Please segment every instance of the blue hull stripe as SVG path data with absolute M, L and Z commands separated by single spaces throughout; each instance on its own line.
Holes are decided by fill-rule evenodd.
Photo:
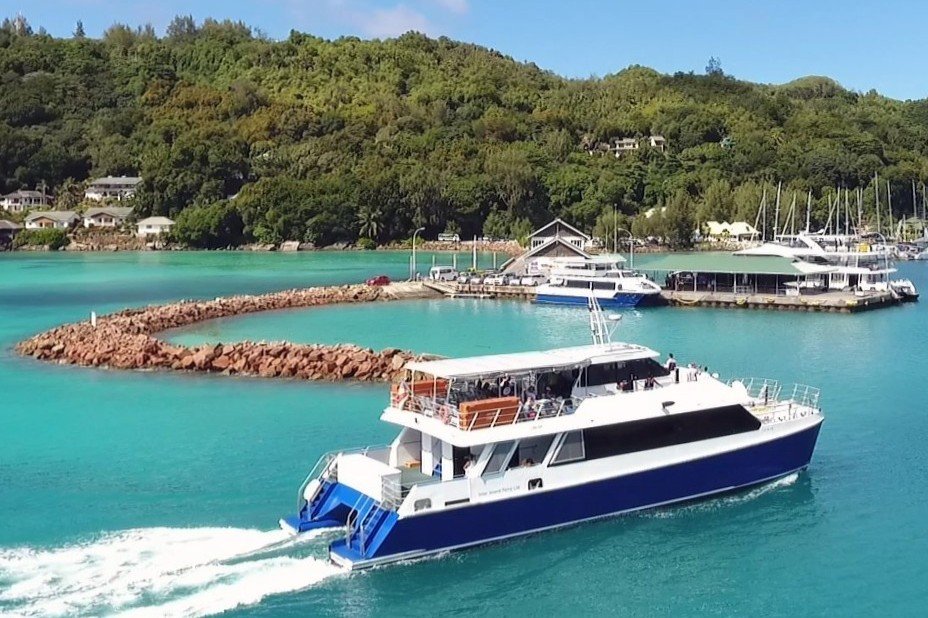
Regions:
M 778 478 L 806 467 L 810 461 L 820 428 L 819 423 L 813 427 L 773 441 L 702 459 L 630 475 L 522 497 L 397 519 L 373 556 L 355 557 L 361 563 L 373 564 L 424 555 L 453 548 L 459 548 L 630 511 L 688 500 L 749 486 Z
M 589 296 L 566 296 L 543 294 L 539 294 L 536 298 L 536 303 L 547 304 L 574 305 L 587 306 L 589 301 Z M 611 298 L 601 298 L 597 299 L 600 305 L 605 308 L 612 307 L 634 307 L 638 305 L 641 300 L 643 295 L 637 294 L 624 294 Z

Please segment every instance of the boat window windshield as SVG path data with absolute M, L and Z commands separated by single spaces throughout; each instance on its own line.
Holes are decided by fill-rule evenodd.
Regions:
M 594 281 L 593 284 L 593 289 L 615 291 L 615 283 L 610 281 Z
M 547 454 L 554 439 L 554 435 L 536 437 L 522 440 L 519 444 L 518 453 L 518 460 L 521 465 L 534 465 L 542 463 Z
M 484 476 L 497 473 L 504 469 L 510 461 L 513 449 L 515 445 L 515 441 L 507 441 L 496 444 L 483 473 Z
M 581 460 L 585 458 L 585 450 L 582 430 L 578 431 L 570 432 L 565 435 L 558 449 L 551 462 L 552 465 L 561 464 Z

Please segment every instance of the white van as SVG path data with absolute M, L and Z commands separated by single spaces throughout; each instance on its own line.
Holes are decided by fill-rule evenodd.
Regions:
M 456 243 L 460 242 L 460 236 L 455 233 L 442 233 L 438 235 L 437 240 L 440 242 L 452 242 Z
M 433 281 L 456 281 L 458 274 L 457 272 L 453 267 L 447 266 L 433 266 L 429 272 L 429 279 Z

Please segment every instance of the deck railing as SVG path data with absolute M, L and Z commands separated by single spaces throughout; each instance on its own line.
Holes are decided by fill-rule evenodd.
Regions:
M 361 447 L 352 449 L 336 450 L 327 452 L 321 455 L 299 488 L 298 496 L 297 511 L 301 511 L 306 501 L 304 494 L 307 487 L 315 478 L 321 481 L 332 480 L 336 472 L 333 463 L 340 454 L 349 454 L 360 453 L 386 463 L 389 457 L 390 445 L 386 444 Z M 384 453 L 387 457 L 383 457 Z
M 780 422 L 819 413 L 820 392 L 818 388 L 802 384 L 794 384 L 782 385 L 776 380 L 765 378 L 745 378 L 730 381 L 729 385 L 739 382 L 744 386 L 750 399 L 749 407 L 756 416 L 765 424 L 775 422 Z
M 463 415 L 459 407 L 439 397 L 423 396 L 409 396 L 399 403 L 398 407 L 403 410 L 421 414 L 439 420 L 443 423 L 467 431 L 515 424 L 523 422 L 556 417 L 573 413 L 579 402 L 572 398 L 561 398 L 520 401 L 513 410 L 511 405 Z

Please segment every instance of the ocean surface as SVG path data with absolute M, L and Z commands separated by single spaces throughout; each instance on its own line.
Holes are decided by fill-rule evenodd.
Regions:
M 377 419 L 387 396 L 385 385 L 332 384 L 59 367 L 17 357 L 14 342 L 51 326 L 128 306 L 311 285 L 356 282 L 381 272 L 400 278 L 408 271 L 407 253 L 216 253 L 0 254 L 0 615 L 151 615 L 317 616 L 758 615 L 766 616 L 925 615 L 928 562 L 928 421 L 921 373 L 928 359 L 928 306 L 926 302 L 855 315 L 664 308 L 625 311 L 615 338 L 646 344 L 730 377 L 761 376 L 821 386 L 826 420 L 810 469 L 774 484 L 702 503 L 626 516 L 455 554 L 348 575 L 327 562 L 325 549 L 334 532 L 294 541 L 276 529 L 277 518 L 294 510 L 298 486 L 319 455 L 331 449 L 387 442 L 394 432 Z M 440 300 L 401 302 L 278 312 L 212 322 L 165 335 L 180 342 L 290 339 L 302 342 L 346 342 L 454 355 L 537 349 L 588 341 L 587 312 L 511 301 Z M 928 263 L 899 265 L 924 293 L 928 290 Z

